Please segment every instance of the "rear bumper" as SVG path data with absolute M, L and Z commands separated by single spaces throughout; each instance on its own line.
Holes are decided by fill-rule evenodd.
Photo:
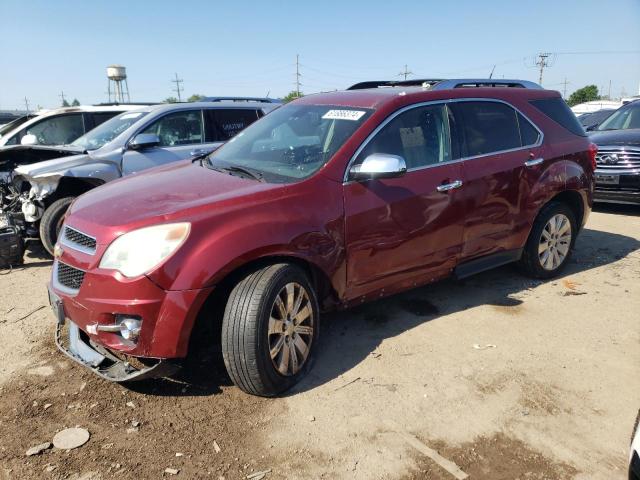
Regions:
M 594 194 L 594 201 L 597 202 L 615 203 L 624 204 L 640 204 L 640 190 L 637 191 L 629 190 L 599 189 L 596 187 Z

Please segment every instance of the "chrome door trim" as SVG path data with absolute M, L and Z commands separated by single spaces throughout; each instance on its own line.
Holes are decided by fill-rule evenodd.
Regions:
M 406 173 L 460 162 L 494 155 L 514 152 L 538 147 L 542 145 L 544 141 L 544 133 L 526 114 L 510 103 L 500 99 L 482 98 L 460 98 L 456 99 L 437 100 L 417 103 L 406 106 L 392 113 L 371 132 L 358 148 L 349 161 L 343 177 L 343 184 L 348 184 L 354 182 L 358 182 L 361 180 L 349 180 L 349 171 L 356 159 L 362 151 L 380 130 L 399 115 L 411 109 L 427 106 L 442 104 L 447 105 L 451 103 L 470 102 L 484 101 L 504 104 L 512 108 L 523 116 L 539 133 L 538 141 L 533 144 L 516 148 L 492 152 L 480 155 L 464 157 L 444 162 L 408 169 Z

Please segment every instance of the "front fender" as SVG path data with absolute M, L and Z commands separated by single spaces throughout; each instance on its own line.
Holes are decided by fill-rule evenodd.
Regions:
M 325 274 L 338 294 L 344 291 L 345 281 L 344 224 L 342 190 L 341 184 L 320 176 L 310 180 L 318 185 L 292 185 L 285 194 L 261 199 L 212 216 L 210 210 L 215 210 L 215 206 L 208 206 L 209 213 L 191 217 L 192 229 L 188 240 L 172 258 L 148 276 L 164 289 L 175 290 L 207 288 L 216 285 L 231 272 L 253 261 L 269 257 L 292 257 L 313 265 Z

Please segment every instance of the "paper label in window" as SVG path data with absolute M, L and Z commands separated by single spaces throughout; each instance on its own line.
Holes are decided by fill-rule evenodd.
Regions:
M 143 114 L 139 112 L 137 113 L 128 113 L 121 116 L 120 119 L 131 119 L 136 118 L 142 115 Z
M 345 120 L 356 121 L 360 119 L 366 112 L 365 111 L 345 110 L 330 110 L 321 117 L 324 119 L 330 119 Z

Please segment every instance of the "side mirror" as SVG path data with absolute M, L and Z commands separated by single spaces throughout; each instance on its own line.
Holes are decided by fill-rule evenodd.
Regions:
M 129 144 L 129 148 L 133 150 L 141 150 L 157 146 L 161 143 L 158 135 L 154 134 L 142 133 L 137 135 L 133 138 Z
M 39 143 L 37 138 L 36 135 L 30 134 L 25 134 L 21 139 L 21 145 L 36 145 Z
M 350 170 L 349 174 L 351 179 L 358 180 L 377 178 L 393 178 L 398 177 L 406 173 L 407 169 L 405 160 L 401 156 L 379 153 L 368 155 L 361 164 L 353 166 Z

